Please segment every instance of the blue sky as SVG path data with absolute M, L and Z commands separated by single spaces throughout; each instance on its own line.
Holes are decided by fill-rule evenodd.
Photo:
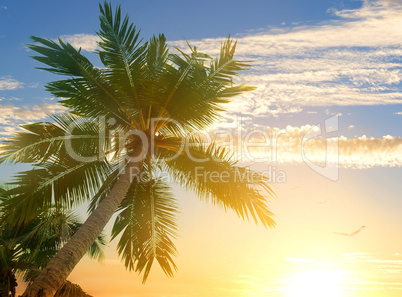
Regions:
M 199 50 L 212 55 L 217 54 L 221 40 L 230 33 L 238 40 L 237 58 L 254 60 L 254 67 L 238 78 L 238 82 L 245 82 L 258 87 L 256 91 L 240 96 L 227 105 L 220 121 L 213 126 L 210 132 L 225 128 L 231 131 L 238 129 L 238 119 L 242 117 L 243 133 L 259 130 L 277 136 L 277 159 L 273 160 L 264 148 L 254 150 L 252 154 L 266 159 L 253 165 L 262 172 L 271 166 L 286 174 L 286 183 L 274 183 L 279 199 L 270 203 L 278 221 L 278 229 L 268 235 L 277 241 L 268 250 L 275 254 L 274 248 L 289 251 L 281 259 L 297 257 L 315 261 L 307 251 L 314 237 L 326 232 L 325 238 L 339 255 L 365 253 L 358 259 L 365 263 L 379 262 L 390 263 L 397 268 L 388 273 L 379 270 L 376 282 L 369 278 L 360 280 L 374 286 L 386 279 L 395 288 L 397 297 L 402 287 L 393 278 L 400 270 L 400 238 L 402 222 L 400 218 L 402 190 L 400 186 L 402 158 L 402 3 L 397 0 L 284 0 L 252 1 L 112 1 L 113 5 L 122 3 L 122 9 L 141 30 L 144 41 L 154 34 L 165 33 L 171 46 L 186 48 L 184 37 Z M 83 53 L 100 66 L 95 54 L 98 24 L 98 2 L 90 0 L 82 1 L 16 1 L 0 0 L 0 138 L 4 139 L 19 130 L 18 125 L 35 121 L 47 120 L 47 114 L 64 111 L 53 97 L 44 91 L 44 84 L 58 78 L 54 75 L 35 69 L 39 64 L 29 57 L 33 53 L 24 48 L 31 35 L 54 39 L 59 37 L 83 49 Z M 329 173 L 317 171 L 317 167 L 309 166 L 301 152 L 301 145 L 305 136 L 329 119 L 337 120 L 339 129 L 330 135 L 331 139 L 317 137 L 308 142 L 307 157 L 314 164 L 330 163 Z M 208 207 L 184 201 L 184 222 L 192 221 L 184 226 L 183 237 L 190 236 L 194 230 L 207 233 L 202 224 L 202 216 L 211 211 Z M 239 228 L 239 237 L 257 236 L 255 245 L 264 243 L 265 233 L 260 233 L 248 225 L 242 229 L 233 217 L 225 222 L 219 218 L 220 210 L 209 216 L 220 221 L 215 233 L 230 234 L 233 223 Z M 368 225 L 367 230 L 353 242 L 335 241 L 332 231 L 351 231 L 363 224 Z M 0 179 L 8 179 L 11 173 L 22 167 L 1 164 Z M 295 238 L 300 226 L 309 226 L 313 235 L 298 242 Z M 197 265 L 187 251 L 180 259 L 184 272 L 190 264 Z M 284 248 L 289 240 L 306 248 L 304 252 Z M 254 140 L 266 143 L 273 139 L 256 132 Z M 336 153 L 327 150 L 335 142 L 339 144 Z M 236 252 L 245 252 L 239 247 L 233 247 L 233 258 Z M 190 244 L 183 238 L 179 245 L 186 247 Z M 340 169 L 334 179 L 331 168 Z M 217 255 L 212 261 L 223 264 Z M 179 276 L 172 286 L 183 281 Z M 328 201 L 321 207 L 316 202 Z M 256 276 L 257 272 L 250 269 L 249 273 Z M 180 198 L 187 196 L 179 190 Z M 208 278 L 206 272 L 199 277 Z M 386 238 L 383 229 L 389 230 Z M 273 261 L 266 255 L 264 260 Z M 345 260 L 338 260 L 347 266 Z
M 264 112 L 260 110 L 258 116 L 268 117 L 270 126 L 283 127 L 290 125 L 314 124 L 320 119 L 316 114 L 331 113 L 342 113 L 343 119 L 340 124 L 344 134 L 349 137 L 363 135 L 381 137 L 385 135 L 400 136 L 401 116 L 394 113 L 400 112 L 400 58 L 398 39 L 402 34 L 395 27 L 390 11 L 401 8 L 392 7 L 392 1 L 381 1 L 382 7 L 374 7 L 377 2 L 371 1 L 365 4 L 361 1 L 253 1 L 245 5 L 242 1 L 220 2 L 206 1 L 200 3 L 184 1 L 166 2 L 160 1 L 141 3 L 122 1 L 123 8 L 142 31 L 142 35 L 145 40 L 153 34 L 165 33 L 170 41 L 175 41 L 182 46 L 183 36 L 207 52 L 218 47 L 221 37 L 231 34 L 239 39 L 239 48 L 250 48 L 250 39 L 261 39 L 252 41 L 254 46 L 269 43 L 273 50 L 238 51 L 240 56 L 257 60 L 256 67 L 250 71 L 249 83 L 257 83 L 260 87 L 255 97 L 273 97 L 273 87 L 269 87 L 267 81 L 257 78 L 269 73 L 268 81 L 279 83 L 283 90 L 276 90 L 274 98 L 270 99 L 270 107 Z M 96 1 L 60 3 L 52 1 L 3 1 L 0 10 L 0 35 L 2 59 L 0 71 L 2 104 L 9 104 L 27 107 L 37 104 L 42 108 L 44 104 L 55 103 L 44 90 L 43 85 L 56 77 L 33 68 L 38 66 L 24 46 L 29 40 L 30 35 L 52 38 L 74 36 L 85 34 L 82 38 L 95 34 L 98 24 L 98 10 Z M 392 35 L 385 45 L 379 37 L 371 34 L 380 34 L 382 29 L 386 36 L 388 30 L 394 31 Z M 365 24 L 376 27 L 366 37 L 360 33 Z M 306 75 L 310 75 L 308 83 L 310 90 L 298 91 Z M 288 88 L 282 83 L 292 77 L 293 87 Z M 288 36 L 289 40 L 297 40 L 292 44 L 280 44 Z M 217 39 L 215 43 L 202 44 L 204 39 Z M 371 23 L 373 16 L 379 20 L 389 18 L 388 22 L 382 21 Z M 329 93 L 316 86 L 319 84 L 330 89 Z M 313 102 L 307 102 L 300 97 L 313 97 Z M 335 37 L 328 36 L 326 41 L 320 40 L 324 33 Z M 311 46 L 301 45 L 304 37 Z M 43 109 L 43 113 L 54 111 L 48 107 Z M 351 126 L 356 126 L 355 130 L 346 130 Z M 97 62 L 95 55 L 87 54 Z M 266 101 L 259 100 L 266 107 Z M 294 69 L 288 66 L 294 63 Z M 13 131 L 10 126 L 6 131 Z
M 343 137 L 341 145 L 348 153 L 345 167 L 386 167 L 394 160 L 392 166 L 401 166 L 400 144 L 402 116 L 401 70 L 400 66 L 402 33 L 400 23 L 401 6 L 396 1 L 254 1 L 246 5 L 242 2 L 207 2 L 200 3 L 181 1 L 168 3 L 161 1 L 142 3 L 122 2 L 123 8 L 142 31 L 144 39 L 164 31 L 172 45 L 185 48 L 183 36 L 199 49 L 212 54 L 216 53 L 222 37 L 230 33 L 238 39 L 238 57 L 255 60 L 255 66 L 239 80 L 259 87 L 253 94 L 240 97 L 228 106 L 228 110 L 216 127 L 228 127 L 235 125 L 232 117 L 241 115 L 247 129 L 261 128 L 273 130 L 286 129 L 287 139 L 302 136 L 313 126 L 334 115 L 339 115 L 339 127 L 338 136 Z M 2 1 L 0 11 L 1 66 L 0 71 L 0 137 L 11 136 L 18 128 L 19 124 L 46 119 L 46 114 L 63 110 L 44 88 L 45 83 L 57 78 L 53 75 L 34 68 L 40 65 L 28 56 L 32 54 L 25 47 L 30 35 L 52 38 L 60 37 L 82 47 L 87 55 L 100 65 L 93 53 L 96 48 L 95 32 L 98 25 L 98 7 L 95 1 L 60 3 L 52 1 Z M 285 140 L 283 146 L 295 156 L 299 150 L 299 144 L 291 145 Z M 284 163 L 301 163 L 290 155 L 278 160 Z

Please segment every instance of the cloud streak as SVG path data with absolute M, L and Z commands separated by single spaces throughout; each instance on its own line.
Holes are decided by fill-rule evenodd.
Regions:
M 254 129 L 233 129 L 228 124 L 226 129 L 211 130 L 210 135 L 211 139 L 216 139 L 219 144 L 223 145 L 236 152 L 235 156 L 244 162 L 267 162 L 272 165 L 279 164 L 304 164 L 309 161 L 322 167 L 326 165 L 331 166 L 339 166 L 345 168 L 362 169 L 376 167 L 402 167 L 402 138 L 388 135 L 379 138 L 363 136 L 352 138 L 348 138 L 344 136 L 331 135 L 328 138 L 320 136 L 309 138 L 309 135 L 319 135 L 321 131 L 318 126 L 308 125 L 298 126 L 300 127 L 289 125 L 283 129 L 271 127 L 255 126 Z
M 4 76 L 6 77 L 0 77 L 0 91 L 3 90 L 13 90 L 17 89 L 25 87 L 24 86 L 24 84 L 14 79 L 9 76 Z
M 43 120 L 47 118 L 49 114 L 59 113 L 67 110 L 59 104 L 43 104 L 31 106 L 18 106 L 11 104 L 5 105 L 0 105 L 0 137 L 9 136 L 13 135 L 18 128 L 18 124 L 26 124 L 33 121 Z
M 98 41 L 99 43 L 100 39 L 97 35 L 89 34 L 74 34 L 70 35 L 64 35 L 60 36 L 60 39 L 71 44 L 71 45 L 77 49 L 81 48 L 83 50 L 90 52 L 94 52 L 98 47 L 97 43 Z
M 402 287 L 402 283 L 399 276 L 401 272 L 402 264 L 400 257 L 396 257 L 388 254 L 384 254 L 380 256 L 371 254 L 361 253 L 339 255 L 338 261 L 333 263 L 326 261 L 317 261 L 313 259 L 295 258 L 285 258 L 284 260 L 292 263 L 293 273 L 286 274 L 276 271 L 276 278 L 266 276 L 264 272 L 259 272 L 258 274 L 240 275 L 229 284 L 222 285 L 221 289 L 234 295 L 242 293 L 241 296 L 258 296 L 262 295 L 266 296 L 269 291 L 273 295 L 282 296 L 291 291 L 296 281 L 296 287 L 302 290 L 305 286 L 297 287 L 297 281 L 300 276 L 313 276 L 322 273 L 331 277 L 330 282 L 334 281 L 333 277 L 338 278 L 337 285 L 347 296 L 374 296 L 373 293 L 377 291 L 384 292 L 392 295 L 386 295 L 380 293 L 381 296 L 399 296 Z M 319 291 L 324 295 L 330 291 Z M 333 267 L 341 267 L 343 269 L 334 269 Z M 297 291 L 300 295 L 305 292 Z
M 316 106 L 336 106 L 402 104 L 401 82 L 402 76 L 400 65 L 402 58 L 402 5 L 391 1 L 366 1 L 362 8 L 353 10 L 332 11 L 340 19 L 312 26 L 298 26 L 286 29 L 271 29 L 264 33 L 241 36 L 238 40 L 237 54 L 240 58 L 256 60 L 255 67 L 239 80 L 259 87 L 252 95 L 240 96 L 234 100 L 232 110 L 245 109 L 248 114 L 263 115 L 299 112 L 305 108 Z M 205 52 L 217 54 L 221 40 L 217 39 L 192 40 L 190 43 Z M 183 48 L 187 47 L 184 41 L 176 41 L 171 44 Z

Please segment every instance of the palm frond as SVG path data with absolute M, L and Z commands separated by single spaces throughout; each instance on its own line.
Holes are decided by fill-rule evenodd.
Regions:
M 6 258 L 0 256 L 0 261 L 4 263 L 0 267 L 10 266 L 10 269 L 22 277 L 25 281 L 30 282 L 47 264 L 50 260 L 57 252 L 77 231 L 82 225 L 73 213 L 57 207 L 52 207 L 44 210 L 33 219 L 20 226 L 12 226 L 6 223 L 2 224 L 0 230 L 0 254 L 3 250 L 3 246 L 6 253 Z M 96 258 L 101 261 L 104 257 L 103 248 L 106 244 L 104 236 L 102 232 L 88 251 L 88 255 L 92 258 Z M 13 200 L 14 196 L 9 195 L 6 199 Z
M 61 129 L 55 125 L 50 123 L 42 123 L 36 123 L 20 126 L 26 131 L 22 132 L 17 132 L 15 136 L 5 141 L 4 152 L 0 160 L 2 162 L 20 162 L 31 163 L 44 161 L 59 151 L 66 137 Z
M 108 195 L 112 188 L 114 184 L 117 180 L 119 176 L 120 170 L 120 168 L 116 167 L 113 172 L 110 173 L 101 186 L 97 191 L 92 197 L 90 202 L 88 206 L 88 213 L 92 213 L 97 207 L 102 200 Z
M 99 121 L 94 119 L 79 117 L 67 113 L 51 117 L 56 123 L 44 123 L 40 122 L 21 126 L 26 131 L 17 132 L 15 136 L 5 141 L 4 140 L 3 154 L 0 159 L 0 162 L 8 162 L 41 163 L 49 161 L 59 161 L 63 159 L 71 161 L 72 154 L 83 157 L 105 158 L 107 151 L 111 148 L 112 142 L 112 138 L 109 134 L 106 126 Z
M 9 258 L 6 246 L 0 245 L 0 268 L 1 266 L 0 272 L 2 272 L 2 270 L 8 269 L 9 263 Z
M 235 211 L 237 215 L 243 219 L 249 219 L 250 216 L 257 224 L 259 220 L 266 227 L 274 227 L 275 223 L 272 218 L 273 214 L 268 208 L 266 195 L 273 196 L 274 194 L 268 183 L 268 178 L 259 173 L 244 167 L 236 166 L 236 161 L 232 159 L 231 154 L 224 148 L 212 143 L 208 146 L 196 139 L 192 139 L 192 142 L 187 143 L 185 151 L 174 158 L 170 158 L 165 161 L 166 169 L 176 180 L 179 184 L 194 191 L 197 195 L 210 201 L 227 209 L 231 209 Z M 178 150 L 171 150 L 163 148 L 159 150 L 161 158 L 168 158 L 176 154 Z M 171 140 L 171 146 L 177 145 L 177 139 Z M 169 139 L 164 140 L 168 143 Z
M 148 43 L 147 53 L 146 60 L 146 74 L 148 75 L 147 79 L 149 80 L 154 79 L 158 79 L 163 72 L 168 58 L 168 47 L 166 42 L 166 38 L 164 34 L 159 34 L 159 37 L 153 36 Z
M 72 214 L 56 209 L 51 208 L 40 214 L 31 221 L 22 226 L 23 232 L 18 238 L 18 243 L 24 252 L 24 253 L 19 259 L 27 262 L 35 263 L 35 267 L 43 268 L 63 245 L 73 235 L 73 227 L 77 217 Z
M 189 45 L 192 51 L 190 55 L 178 49 L 181 55 L 175 54 L 170 54 L 169 59 L 174 65 L 167 65 L 164 77 L 163 85 L 175 85 L 170 94 L 166 89 L 162 92 L 167 99 L 165 99 L 166 111 L 165 116 L 176 121 L 185 128 L 191 130 L 202 129 L 212 124 L 217 118 L 222 110 L 222 104 L 229 102 L 228 98 L 256 89 L 253 87 L 245 85 L 233 86 L 232 78 L 237 75 L 239 71 L 247 69 L 250 65 L 250 61 L 239 61 L 234 59 L 236 44 L 230 37 L 222 44 L 220 56 L 211 62 L 209 66 L 205 64 L 212 59 L 207 55 L 198 51 Z
M 15 184 L 15 187 L 6 192 L 14 197 L 12 199 L 6 200 L 1 205 L 4 212 L 0 218 L 0 221 L 6 221 L 11 224 L 21 224 L 32 219 L 44 210 L 50 207 L 54 204 L 68 208 L 78 204 L 86 200 L 94 194 L 114 169 L 106 160 L 100 161 L 96 161 L 84 163 L 45 163 L 38 167 L 18 174 L 15 179 L 11 184 Z
M 225 88 L 219 91 L 217 94 L 220 98 L 227 98 L 236 96 L 244 93 L 245 92 L 252 91 L 256 89 L 256 87 L 254 86 L 250 86 L 245 84 L 241 84 L 236 86 L 230 87 Z
M 105 1 L 103 5 L 99 5 L 101 14 L 100 17 L 100 25 L 101 29 L 98 33 L 101 39 L 99 43 L 99 55 L 102 62 L 106 67 L 105 73 L 112 84 L 119 87 L 126 96 L 124 103 L 134 109 L 137 109 L 142 115 L 142 111 L 138 101 L 137 88 L 143 75 L 143 69 L 146 62 L 146 54 L 147 44 L 140 45 L 139 33 L 134 25 L 130 23 L 127 14 L 122 20 L 120 6 L 117 7 L 113 17 L 112 6 Z
M 130 270 L 134 270 L 140 273 L 144 270 L 143 281 L 144 283 L 148 276 L 154 260 L 157 260 L 164 272 L 171 277 L 177 268 L 172 257 L 177 254 L 176 248 L 172 240 L 177 235 L 176 216 L 178 212 L 177 204 L 168 185 L 161 180 L 154 180 L 146 182 L 134 182 L 122 203 L 120 207 L 121 212 L 118 216 L 113 227 L 112 234 L 112 238 L 116 238 L 121 233 L 121 237 L 118 243 L 118 251 L 123 260 L 126 267 Z
M 244 70 L 251 66 L 251 61 L 242 61 L 234 60 L 234 56 L 236 48 L 237 41 L 234 42 L 230 36 L 222 43 L 219 57 L 212 61 L 210 65 L 210 70 L 207 79 L 202 83 L 200 87 L 202 87 L 208 84 L 214 84 L 227 85 L 232 84 L 232 77 L 237 75 L 239 71 Z
M 94 67 L 92 63 L 71 45 L 59 39 L 58 44 L 52 40 L 31 36 L 32 41 L 37 44 L 28 44 L 28 48 L 42 55 L 40 56 L 33 56 L 34 59 L 48 66 L 47 68 L 39 67 L 37 68 L 57 74 L 71 76 L 74 78 L 49 83 L 45 88 L 56 97 L 67 98 L 59 101 L 65 106 L 77 114 L 81 114 L 92 117 L 104 116 L 109 114 L 121 119 L 132 118 L 131 114 L 126 108 L 122 102 L 124 95 L 119 94 L 119 89 L 110 84 L 103 70 Z

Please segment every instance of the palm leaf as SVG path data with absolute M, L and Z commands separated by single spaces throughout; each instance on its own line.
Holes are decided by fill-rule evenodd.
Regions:
M 101 29 L 98 33 L 101 39 L 99 43 L 99 55 L 102 62 L 107 68 L 104 72 L 110 80 L 112 84 L 121 88 L 123 93 L 127 94 L 127 98 L 124 102 L 133 108 L 139 110 L 140 106 L 138 101 L 137 88 L 139 81 L 143 76 L 143 67 L 146 62 L 146 54 L 147 44 L 140 45 L 139 32 L 137 32 L 134 25 L 129 23 L 129 17 L 126 15 L 122 21 L 121 14 L 121 10 L 119 6 L 116 9 L 114 18 L 111 5 L 104 1 L 104 5 L 99 5 L 101 14 L 100 17 L 100 23 Z
M 47 68 L 42 67 L 38 68 L 44 70 L 57 74 L 71 76 L 74 78 L 57 81 L 47 84 L 46 89 L 51 92 L 54 96 L 58 97 L 67 98 L 60 101 L 62 104 L 76 113 L 86 115 L 92 117 L 104 116 L 107 109 L 107 114 L 124 119 L 132 117 L 131 113 L 125 108 L 121 101 L 124 99 L 124 95 L 118 93 L 119 89 L 113 87 L 110 83 L 102 70 L 94 67 L 92 63 L 71 45 L 62 41 L 59 38 L 59 44 L 51 40 L 32 36 L 31 40 L 37 44 L 29 44 L 28 48 L 42 55 L 40 56 L 33 56 L 34 59 L 48 66 Z
M 73 235 L 78 230 L 81 225 L 74 214 L 63 209 L 53 207 L 43 211 L 31 221 L 19 226 L 12 226 L 8 224 L 2 224 L 0 234 L 0 254 L 4 243 L 7 258 L 0 257 L 0 261 L 4 260 L 8 262 L 2 263 L 1 267 L 6 267 L 6 265 L 11 265 L 11 269 L 23 277 L 25 281 L 30 281 L 37 275 L 39 270 L 45 267 L 50 260 L 57 252 Z M 103 250 L 105 244 L 104 234 L 100 234 L 97 239 L 88 251 L 88 255 L 92 258 L 96 258 L 101 261 L 104 257 Z M 6 199 L 13 201 L 14 197 L 9 195 Z
M 214 143 L 207 146 L 197 139 L 193 139 L 186 147 L 184 152 L 173 158 L 168 159 L 164 162 L 166 170 L 173 176 L 180 185 L 188 188 L 194 190 L 197 195 L 211 201 L 215 204 L 224 207 L 224 209 L 233 209 L 240 218 L 247 219 L 251 216 L 257 224 L 259 220 L 266 227 L 274 227 L 275 223 L 272 218 L 273 214 L 269 210 L 267 206 L 267 201 L 262 191 L 269 195 L 274 195 L 268 184 L 268 179 L 264 176 L 247 168 L 238 166 L 226 149 L 218 146 Z M 159 149 L 161 158 L 169 158 L 176 154 L 177 150 Z M 171 142 L 170 144 L 173 148 L 177 143 L 177 139 L 165 139 L 166 143 Z
M 177 269 L 172 258 L 177 252 L 172 240 L 177 235 L 176 216 L 178 211 L 176 202 L 168 185 L 161 180 L 153 180 L 140 183 L 134 182 L 131 187 L 120 207 L 121 212 L 118 216 L 113 227 L 112 234 L 112 238 L 116 238 L 121 233 L 121 237 L 118 243 L 118 251 L 124 262 L 126 268 L 140 272 L 144 271 L 143 280 L 145 282 L 155 259 L 168 276 L 173 276 L 173 271 Z
M 6 246 L 0 245 L 0 268 L 1 266 L 0 273 L 3 270 L 8 269 L 9 261 L 8 253 L 7 250 Z
M 179 51 L 181 55 L 175 54 L 169 54 L 169 60 L 174 64 L 171 66 L 167 64 L 162 85 L 172 85 L 176 84 L 172 91 L 168 94 L 166 89 L 161 93 L 168 99 L 165 99 L 166 110 L 165 117 L 176 121 L 186 129 L 192 130 L 205 128 L 212 124 L 217 118 L 222 109 L 221 104 L 229 102 L 228 98 L 241 94 L 244 92 L 253 90 L 256 88 L 245 85 L 233 86 L 232 77 L 236 75 L 239 71 L 244 70 L 250 66 L 248 61 L 238 61 L 233 58 L 235 53 L 236 43 L 232 45 L 233 41 L 230 37 L 222 44 L 220 56 L 210 63 L 209 68 L 205 62 L 210 60 L 209 56 L 198 51 L 189 45 L 192 51 L 191 55 L 187 54 L 180 50 Z
M 201 84 L 201 88 L 207 84 L 209 85 L 222 84 L 227 85 L 232 83 L 232 77 L 237 75 L 239 70 L 240 71 L 244 70 L 251 66 L 251 61 L 243 61 L 233 60 L 236 48 L 237 40 L 235 43 L 229 34 L 227 39 L 222 43 L 219 57 L 212 61 L 210 65 L 210 70 L 207 79 Z
M 5 141 L 3 149 L 4 152 L 0 159 L 0 162 L 8 162 L 41 163 L 49 161 L 59 161 L 63 159 L 71 161 L 72 153 L 78 156 L 82 157 L 105 158 L 107 152 L 111 147 L 113 138 L 108 135 L 107 127 L 97 120 L 75 116 L 70 114 L 62 114 L 57 116 L 52 117 L 56 123 L 42 123 L 40 122 L 21 126 L 25 131 L 21 132 L 17 132 L 15 136 Z
M 120 168 L 115 168 L 113 172 L 111 172 L 105 180 L 102 185 L 93 196 L 88 206 L 88 212 L 91 213 L 95 210 L 101 201 L 108 195 L 112 188 L 114 184 L 117 180 L 119 176 L 120 170 Z
M 29 263 L 33 263 L 36 268 L 44 268 L 50 260 L 57 252 L 78 230 L 82 225 L 74 214 L 63 209 L 51 208 L 27 223 L 20 229 L 22 234 L 18 235 L 16 240 L 23 253 L 18 259 Z M 104 259 L 103 247 L 107 244 L 103 234 L 100 234 L 90 248 L 87 253 L 89 257 L 100 261 Z
M 113 167 L 106 160 L 100 161 L 96 161 L 84 163 L 44 163 L 39 167 L 23 172 L 16 176 L 16 180 L 12 184 L 17 185 L 8 191 L 8 194 L 15 196 L 14 198 L 3 202 L 2 205 L 4 212 L 0 219 L 2 221 L 6 221 L 12 224 L 21 224 L 32 219 L 45 209 L 50 207 L 54 204 L 69 208 L 86 200 L 94 194 L 101 186 L 103 182 L 107 177 L 113 171 Z

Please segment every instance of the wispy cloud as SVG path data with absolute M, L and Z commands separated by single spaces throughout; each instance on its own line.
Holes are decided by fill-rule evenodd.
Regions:
M 353 285 L 354 288 L 371 289 L 385 289 L 402 290 L 402 284 L 399 277 L 402 272 L 402 259 L 399 253 L 395 253 L 394 255 L 386 254 L 377 255 L 365 253 L 353 253 L 349 254 L 343 254 L 342 258 L 343 265 L 348 267 L 349 270 L 354 271 L 355 278 L 350 278 L 347 282 L 348 285 Z
M 17 80 L 12 78 L 9 76 L 2 76 L 4 77 L 0 77 L 0 90 L 13 90 L 21 88 L 25 87 L 23 86 L 25 85 L 21 82 L 17 81 Z
M 384 167 L 398 167 L 402 166 L 402 138 L 388 135 L 379 138 L 363 136 L 352 138 L 348 138 L 344 136 L 332 136 L 327 138 L 320 136 L 310 138 L 309 135 L 319 135 L 320 130 L 318 126 L 309 125 L 297 126 L 293 126 L 289 125 L 283 129 L 272 127 L 265 127 L 255 124 L 253 129 L 244 129 L 240 132 L 234 128 L 230 128 L 233 123 L 226 123 L 227 130 L 219 129 L 211 131 L 211 138 L 217 139 L 217 142 L 228 147 L 236 152 L 236 156 L 244 162 L 268 162 L 271 164 L 304 164 L 307 160 L 321 166 L 327 165 L 332 166 L 338 165 L 345 168 L 354 168 L 358 169 L 369 168 L 377 166 Z
M 402 115 L 402 112 L 395 112 L 397 113 L 393 113 L 396 115 Z
M 45 104 L 30 106 L 18 106 L 11 104 L 5 105 L 0 105 L 0 136 L 6 136 L 13 135 L 18 128 L 18 124 L 25 124 L 33 121 L 42 120 L 48 118 L 48 114 L 59 113 L 65 111 L 65 108 L 58 104 Z
M 22 101 L 23 99 L 16 97 L 0 97 L 0 101 Z
M 402 99 L 400 63 L 402 59 L 402 4 L 397 1 L 366 1 L 361 9 L 332 11 L 340 19 L 311 26 L 300 26 L 284 29 L 272 29 L 256 35 L 245 35 L 238 38 L 237 54 L 239 58 L 256 60 L 255 67 L 239 80 L 259 87 L 253 94 L 236 98 L 233 103 L 233 110 L 244 110 L 248 113 L 262 116 L 270 114 L 291 113 L 298 112 L 309 106 L 342 106 L 359 105 L 402 104 Z M 217 54 L 221 39 L 202 39 L 189 42 L 200 50 Z M 171 44 L 184 48 L 188 47 L 184 41 L 176 41 Z
M 297 292 L 297 294 L 307 294 L 304 290 L 308 284 L 304 283 L 310 279 L 312 284 L 317 279 L 313 278 L 321 274 L 328 277 L 329 281 L 328 286 L 332 286 L 335 281 L 337 288 L 341 289 L 344 294 L 352 296 L 372 296 L 373 291 L 387 292 L 391 296 L 399 296 L 402 289 L 402 283 L 400 280 L 400 276 L 402 265 L 401 257 L 388 254 L 377 255 L 362 253 L 349 254 L 339 255 L 337 262 L 320 261 L 316 261 L 312 259 L 296 258 L 285 258 L 284 260 L 292 263 L 293 273 L 286 273 L 276 272 L 277 279 L 268 276 L 263 272 L 255 273 L 247 275 L 240 275 L 229 284 L 220 288 L 225 291 L 232 292 L 232 295 L 243 293 L 239 296 L 266 296 L 268 291 L 273 296 L 283 296 L 290 292 Z M 329 292 L 327 287 L 323 290 L 319 289 L 320 296 Z M 317 293 L 310 288 L 308 293 Z M 336 267 L 342 267 L 342 269 L 336 269 Z M 380 296 L 389 296 L 383 294 Z M 302 286 L 298 286 L 301 282 Z
M 78 49 L 81 48 L 81 49 L 89 52 L 93 52 L 98 48 L 97 44 L 100 40 L 100 39 L 97 35 L 89 34 L 74 34 L 72 35 L 64 35 L 60 36 L 60 39 L 71 44 L 74 47 Z

